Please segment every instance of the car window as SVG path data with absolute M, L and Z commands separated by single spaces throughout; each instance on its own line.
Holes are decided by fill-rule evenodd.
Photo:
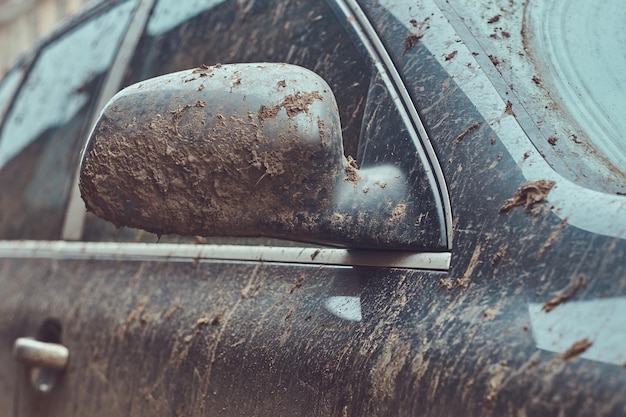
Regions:
M 24 70 L 21 68 L 15 68 L 6 75 L 0 84 L 0 121 L 2 120 L 9 105 L 13 96 L 19 87 L 24 75 Z
M 282 1 L 247 2 L 218 0 L 180 4 L 172 0 L 157 0 L 127 68 L 120 88 L 159 75 L 206 65 L 252 62 L 284 62 L 308 68 L 322 77 L 334 91 L 340 113 L 345 156 L 356 158 L 359 165 L 376 170 L 382 164 L 382 174 L 402 183 L 402 189 L 410 190 L 409 203 L 387 208 L 395 232 L 406 242 L 404 248 L 442 248 L 447 246 L 438 193 L 427 179 L 429 170 L 421 165 L 419 140 L 414 125 L 399 99 L 397 88 L 380 77 L 381 66 L 366 47 L 356 23 L 332 2 Z M 1 132 L 0 151 L 2 186 L 0 227 L 4 239 L 58 239 L 78 162 L 80 149 L 88 135 L 96 101 L 107 70 L 111 66 L 135 3 L 129 1 L 99 9 L 100 14 L 57 37 L 40 50 L 8 109 Z M 118 228 L 88 213 L 85 219 L 82 241 L 158 241 L 155 235 L 135 229 Z M 161 241 L 288 245 L 293 244 L 274 240 L 162 236 Z M 372 207 L 353 206 L 357 203 L 340 196 L 342 210 L 356 210 L 350 222 L 367 225 L 382 215 Z M 372 242 L 378 242 L 378 232 L 372 228 L 369 234 Z M 380 181 L 374 184 L 382 189 L 387 183 Z M 358 245 L 360 241 L 344 243 Z
M 248 2 L 230 1 L 189 2 L 182 6 L 177 1 L 161 0 L 156 2 L 146 29 L 128 69 L 125 85 L 167 73 L 207 65 L 249 62 L 285 62 L 302 66 L 319 74 L 333 89 L 338 103 L 341 119 L 345 153 L 356 158 L 361 126 L 372 73 L 371 66 L 358 51 L 343 23 L 325 2 L 293 1 L 289 2 L 279 1 Z M 117 229 L 112 225 L 88 214 L 85 223 L 83 240 L 128 240 L 155 241 L 154 235 L 135 230 Z M 182 241 L 177 237 L 164 236 L 165 241 Z M 240 243 L 259 242 L 258 240 L 236 239 Z M 212 242 L 224 242 L 224 239 L 211 239 Z
M 96 15 L 54 38 L 40 50 L 12 102 L 0 104 L 0 111 L 6 106 L 6 114 L 0 133 L 0 238 L 5 239 L 59 239 L 65 208 L 78 161 L 81 145 L 89 128 L 90 114 L 105 75 L 117 51 L 136 1 L 126 1 L 98 9 Z M 3 100 L 10 100 L 11 92 L 20 80 L 9 76 L 1 88 Z
M 423 166 L 423 152 L 417 150 L 418 134 L 405 110 L 404 116 L 400 115 L 398 92 L 381 78 L 379 65 L 362 42 L 363 31 L 354 28 L 355 20 L 341 14 L 341 9 L 333 7 L 333 2 L 295 0 L 288 2 L 275 0 L 259 2 L 224 1 L 192 2 L 183 6 L 173 0 L 157 0 L 143 35 L 129 66 L 124 84 L 128 85 L 153 77 L 177 71 L 208 65 L 251 62 L 283 62 L 299 65 L 317 73 L 330 85 L 336 97 L 340 114 L 345 155 L 354 157 L 363 168 L 374 168 L 383 165 L 383 170 L 395 180 L 401 178 L 406 189 L 410 190 L 409 204 L 398 206 L 393 214 L 401 220 L 394 233 L 401 235 L 409 247 L 427 249 L 448 247 L 446 225 L 442 212 L 439 191 L 433 188 L 431 169 Z M 83 240 L 110 241 L 142 241 L 153 242 L 157 239 L 153 234 L 129 228 L 118 228 L 89 213 L 85 220 Z M 161 241 L 182 242 L 290 245 L 294 243 L 269 239 L 211 238 L 184 238 L 176 236 L 162 236 Z M 355 222 L 362 223 L 379 216 L 372 207 L 361 207 Z M 384 188 L 386 184 L 382 180 L 377 186 Z
M 442 231 L 446 227 L 440 223 L 444 220 L 438 215 L 437 198 L 429 182 L 427 171 L 419 158 L 408 127 L 402 117 L 391 93 L 385 84 L 380 73 L 376 72 L 373 76 L 368 95 L 361 138 L 359 142 L 358 158 L 361 168 L 365 169 L 377 166 L 392 166 L 398 169 L 398 173 L 406 178 L 410 195 L 409 201 L 414 204 L 407 204 L 403 209 L 405 218 L 419 225 L 416 230 L 409 222 L 404 233 L 409 234 L 416 244 L 422 243 L 432 247 L 443 245 Z

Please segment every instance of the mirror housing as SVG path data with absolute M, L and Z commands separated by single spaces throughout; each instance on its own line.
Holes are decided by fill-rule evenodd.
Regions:
M 351 247 L 408 249 L 414 246 L 412 230 L 404 219 L 408 202 L 404 177 L 394 165 L 359 171 L 353 159 L 344 157 L 338 108 L 331 88 L 315 73 L 300 67 L 284 64 L 234 64 L 200 68 L 169 74 L 132 85 L 115 95 L 101 113 L 84 150 L 79 184 L 87 209 L 117 225 L 140 228 L 154 233 L 209 236 L 262 236 Z

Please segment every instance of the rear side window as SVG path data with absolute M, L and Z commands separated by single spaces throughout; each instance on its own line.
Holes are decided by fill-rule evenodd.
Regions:
M 56 239 L 60 237 L 66 205 L 79 158 L 81 146 L 89 126 L 91 113 L 105 76 L 117 52 L 121 40 L 125 32 L 136 1 L 126 1 L 92 11 L 92 16 L 52 39 L 39 51 L 15 94 L 1 94 L 0 98 L 8 100 L 0 104 L 0 110 L 6 111 L 4 122 L 0 129 L 0 239 Z M 14 90 L 14 86 L 5 87 L 4 83 L 0 91 Z M 8 102 L 10 96 L 14 97 L 12 102 Z

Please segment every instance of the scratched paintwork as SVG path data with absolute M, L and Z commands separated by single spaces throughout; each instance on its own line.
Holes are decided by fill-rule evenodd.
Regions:
M 368 11 L 405 77 L 444 168 L 454 211 L 454 238 L 450 271 L 444 273 L 378 268 L 339 268 L 215 262 L 140 262 L 69 260 L 2 260 L 0 264 L 0 294 L 7 295 L 0 305 L 0 336 L 9 342 L 0 344 L 0 402 L 7 405 L 19 389 L 19 415 L 339 415 L 343 416 L 384 415 L 530 415 L 622 416 L 626 409 L 626 371 L 621 364 L 539 349 L 529 313 L 529 304 L 543 304 L 571 291 L 582 275 L 585 283 L 563 306 L 586 300 L 619 299 L 626 295 L 626 240 L 578 229 L 549 210 L 550 199 L 534 213 L 519 206 L 504 214 L 500 209 L 525 181 L 518 164 L 472 104 L 418 41 L 405 53 L 406 28 L 374 7 Z M 48 316 L 58 317 L 64 325 L 63 339 L 72 352 L 70 367 L 51 397 L 34 395 L 10 358 L 10 340 L 34 332 Z M 359 297 L 361 321 L 344 320 L 324 306 L 328 296 Z M 567 334 L 553 334 L 555 342 Z

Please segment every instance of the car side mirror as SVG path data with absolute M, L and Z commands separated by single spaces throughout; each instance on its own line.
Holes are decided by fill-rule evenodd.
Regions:
M 414 244 L 405 216 L 408 192 L 403 173 L 396 166 L 386 165 L 359 171 L 354 160 L 344 157 L 338 108 L 333 93 L 327 83 L 313 72 L 293 65 L 264 63 L 207 66 L 157 77 L 128 87 L 113 97 L 103 110 L 86 144 L 81 164 L 80 187 L 87 209 L 119 226 L 137 227 L 157 234 L 216 236 L 262 236 L 351 247 L 408 249 Z

